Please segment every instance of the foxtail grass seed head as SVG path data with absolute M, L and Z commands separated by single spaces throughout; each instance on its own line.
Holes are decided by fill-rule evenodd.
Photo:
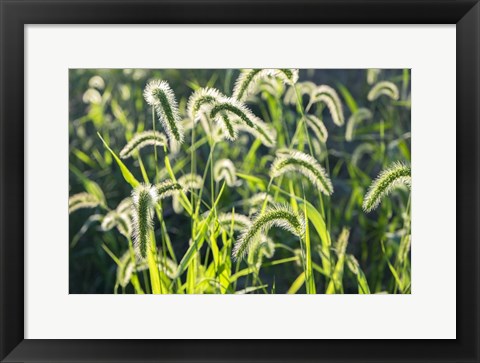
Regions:
M 144 97 L 147 102 L 156 112 L 169 139 L 174 139 L 177 143 L 182 144 L 184 139 L 184 134 L 180 116 L 179 115 L 177 102 L 174 93 L 166 81 L 154 80 L 148 83 L 144 91 Z
M 260 82 L 255 93 L 261 93 L 262 97 L 262 98 L 266 99 L 265 94 L 267 94 L 273 97 L 280 97 L 283 93 L 285 89 L 284 85 L 282 81 L 276 78 L 271 77 L 266 79 L 265 79 Z
M 203 184 L 203 180 L 201 176 L 197 174 L 188 173 L 178 178 L 178 182 L 181 186 L 187 190 L 201 189 Z
M 295 87 L 290 87 L 285 94 L 283 102 L 287 105 L 295 105 L 297 102 L 297 95 L 296 93 L 298 92 L 300 96 L 308 95 L 311 96 L 316 88 L 318 88 L 316 84 L 310 81 L 306 81 L 304 82 L 300 82 L 296 83 Z
M 308 178 L 313 185 L 317 187 L 320 191 L 326 195 L 331 195 L 333 192 L 333 186 L 324 168 L 320 165 L 316 159 L 309 155 L 298 151 L 290 151 L 278 154 L 271 167 L 270 174 L 272 178 L 276 178 L 286 173 L 292 172 L 299 173 Z
M 236 213 L 220 213 L 217 218 L 219 224 L 221 228 L 228 232 L 232 229 L 235 231 L 242 231 L 250 227 L 252 223 L 249 217 L 242 214 Z
M 340 233 L 335 245 L 336 252 L 338 256 L 344 255 L 346 252 L 347 247 L 350 233 L 349 229 L 344 227 Z
M 88 83 L 90 88 L 95 88 L 101 90 L 103 90 L 105 87 L 105 83 L 102 77 L 101 77 L 97 75 L 92 77 L 91 77 Z
M 117 221 L 118 215 L 116 211 L 111 211 L 107 213 L 103 219 L 101 225 L 102 230 L 104 231 L 108 231 L 112 229 L 117 225 Z
M 94 208 L 100 205 L 101 204 L 99 199 L 95 196 L 91 194 L 84 192 L 70 196 L 69 199 L 69 214 L 70 214 L 77 210 L 85 208 Z
M 237 123 L 237 127 L 239 131 L 243 131 L 249 133 L 255 138 L 260 140 L 265 147 L 273 148 L 276 144 L 277 134 L 275 129 L 258 118 L 256 117 L 254 118 L 255 126 L 253 128 L 243 123 L 239 122 Z
M 241 72 L 235 84 L 233 92 L 233 97 L 240 101 L 244 101 L 248 96 L 254 92 L 257 87 L 259 82 L 268 78 L 275 77 L 280 79 L 287 84 L 294 85 L 298 79 L 298 69 L 243 69 Z
M 380 96 L 384 95 L 392 99 L 393 100 L 398 100 L 399 98 L 399 91 L 397 87 L 394 83 L 387 81 L 381 81 L 373 86 L 369 93 L 367 97 L 369 101 L 373 101 L 380 97 Z
M 224 180 L 228 187 L 232 187 L 238 185 L 237 182 L 236 169 L 233 163 L 230 159 L 221 159 L 215 162 L 214 171 L 214 180 L 217 182 Z
M 358 261 L 354 256 L 349 254 L 346 258 L 346 261 L 348 269 L 355 275 L 357 276 L 359 274 L 360 270 L 360 266 Z
M 98 90 L 93 88 L 89 88 L 83 95 L 82 99 L 84 103 L 89 104 L 101 104 L 102 102 L 102 97 Z
M 336 91 L 332 87 L 325 85 L 319 85 L 314 91 L 311 96 L 310 101 L 310 105 L 317 103 L 324 103 L 327 107 L 331 115 L 333 122 L 338 126 L 343 126 L 344 120 L 343 106 L 339 97 Z
M 184 188 L 179 182 L 175 182 L 170 179 L 168 179 L 164 181 L 155 185 L 156 190 L 158 198 L 158 200 L 160 200 L 176 195 L 178 195 Z
M 372 118 L 372 114 L 370 110 L 365 108 L 359 108 L 355 113 L 351 115 L 347 122 L 345 137 L 347 141 L 351 141 L 353 140 L 354 132 L 356 125 L 361 122 L 367 119 L 371 119 Z
M 187 113 L 190 119 L 196 122 L 199 120 L 201 113 L 208 113 L 208 109 L 212 107 L 215 103 L 219 103 L 222 99 L 227 98 L 217 90 L 212 88 L 200 88 L 193 93 L 190 97 L 188 101 L 187 108 Z
M 151 145 L 156 146 L 160 146 L 162 147 L 167 146 L 167 139 L 165 135 L 158 131 L 149 130 L 151 131 L 146 131 L 135 134 L 133 137 L 125 146 L 120 152 L 120 158 L 125 159 L 131 157 L 135 151 L 138 151 L 144 147 Z
M 411 187 L 411 167 L 399 162 L 395 162 L 389 167 L 381 172 L 371 185 L 367 193 L 364 198 L 363 205 L 364 212 L 369 212 L 377 208 L 383 198 L 389 195 L 392 191 L 400 186 L 405 186 L 409 188 Z
M 276 142 L 274 130 L 267 125 L 257 117 L 245 106 L 243 104 L 232 98 L 227 98 L 222 100 L 222 103 L 218 103 L 211 109 L 210 118 L 224 124 L 223 129 L 228 130 L 229 126 L 225 125 L 225 120 L 220 117 L 223 113 L 229 116 L 232 123 L 233 132 L 237 129 L 246 130 L 252 133 L 260 139 L 265 146 L 269 147 L 273 147 Z
M 324 143 L 327 141 L 328 137 L 328 131 L 323 122 L 323 121 L 316 116 L 315 115 L 307 114 L 305 117 L 306 123 L 309 128 L 313 131 L 316 137 L 320 142 Z
M 367 83 L 370 85 L 374 84 L 376 82 L 379 75 L 381 71 L 381 69 L 368 69 L 367 72 Z
M 154 207 L 157 202 L 158 197 L 157 190 L 154 186 L 147 184 L 141 184 L 132 191 L 132 197 L 134 210 L 133 221 L 133 231 L 134 245 L 137 253 L 141 258 L 145 259 L 147 255 L 149 236 L 153 228 L 153 217 Z
M 266 209 L 266 210 L 263 214 L 259 214 L 248 229 L 244 230 L 234 246 L 232 254 L 235 260 L 243 258 L 248 253 L 251 246 L 260 236 L 261 234 L 266 235 L 270 229 L 274 226 L 284 229 L 289 232 L 300 238 L 302 238 L 305 232 L 305 221 L 303 217 L 297 213 L 296 214 L 288 204 L 275 204 Z
M 221 112 L 219 113 L 218 113 L 215 119 L 216 124 L 220 127 L 226 140 L 232 141 L 236 140 L 238 133 L 238 127 L 232 121 L 227 112 Z

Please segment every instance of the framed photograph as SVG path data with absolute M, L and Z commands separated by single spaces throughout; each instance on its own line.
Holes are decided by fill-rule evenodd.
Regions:
M 158 361 L 479 362 L 479 229 L 479 172 L 480 4 L 476 1 L 345 1 L 220 2 L 204 1 L 2 1 L 0 162 L 1 272 L 0 360 L 5 362 L 84 361 Z

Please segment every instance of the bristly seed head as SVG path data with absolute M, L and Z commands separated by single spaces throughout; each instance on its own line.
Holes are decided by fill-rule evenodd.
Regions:
M 285 84 L 294 85 L 298 80 L 298 69 L 243 69 L 241 72 L 235 84 L 233 92 L 233 97 L 240 101 L 244 101 L 255 89 L 260 81 L 272 77 L 280 78 Z
M 200 118 L 200 113 L 208 113 L 210 108 L 216 103 L 221 102 L 222 98 L 223 99 L 227 97 L 223 95 L 217 90 L 212 88 L 200 88 L 193 93 L 190 97 L 188 101 L 187 108 L 187 112 L 189 117 L 192 121 L 197 122 Z
M 133 218 L 133 231 L 134 245 L 138 255 L 142 258 L 146 258 L 149 238 L 149 235 L 153 228 L 153 219 L 154 207 L 158 200 L 157 190 L 154 186 L 147 184 L 141 184 L 132 191 L 133 209 L 134 209 Z
M 120 153 L 120 158 L 125 159 L 131 157 L 135 151 L 137 151 L 148 145 L 161 146 L 167 146 L 167 139 L 165 135 L 158 131 L 149 130 L 151 131 L 146 131 L 135 134 L 131 140 L 127 143 Z
M 156 191 L 158 196 L 158 200 L 161 200 L 171 196 L 178 195 L 184 188 L 181 184 L 177 182 L 174 182 L 170 179 L 168 179 L 164 181 L 155 185 Z
M 268 233 L 269 229 L 275 226 L 282 228 L 299 237 L 302 238 L 305 232 L 305 220 L 302 216 L 294 212 L 290 206 L 286 204 L 275 204 L 267 209 L 264 213 L 257 216 L 250 227 L 243 232 L 235 244 L 232 254 L 235 260 L 243 257 L 247 253 L 254 242 L 261 234 L 265 235 Z
M 252 133 L 260 139 L 265 146 L 272 147 L 276 144 L 276 135 L 273 129 L 271 128 L 256 116 L 245 106 L 240 102 L 232 98 L 224 98 L 221 103 L 217 103 L 210 111 L 210 118 L 215 120 L 220 123 L 225 123 L 225 120 L 218 116 L 223 114 L 227 114 L 230 116 L 229 120 L 233 120 L 232 125 L 233 130 L 244 130 Z
M 177 143 L 182 144 L 184 139 L 184 134 L 180 116 L 179 115 L 177 102 L 174 93 L 166 81 L 154 80 L 148 83 L 144 91 L 144 97 L 148 104 L 152 106 L 155 111 L 156 111 L 169 139 L 174 139 Z
M 339 97 L 336 91 L 332 87 L 325 85 L 319 85 L 313 92 L 310 98 L 310 104 L 307 109 L 313 104 L 321 102 L 325 104 L 329 110 L 333 121 L 337 126 L 342 126 L 344 123 L 344 118 L 343 107 Z
M 381 81 L 374 85 L 370 91 L 367 97 L 369 101 L 373 101 L 380 97 L 380 96 L 385 95 L 394 100 L 398 100 L 399 98 L 399 92 L 397 87 L 394 83 L 387 81 Z
M 356 125 L 361 122 L 367 119 L 371 119 L 373 115 L 372 114 L 370 110 L 365 108 L 359 108 L 348 120 L 346 128 L 345 137 L 346 141 L 351 141 L 353 140 L 354 132 Z
M 411 167 L 399 162 L 395 162 L 389 167 L 381 172 L 379 175 L 371 185 L 367 193 L 364 198 L 363 205 L 364 212 L 369 212 L 377 208 L 383 198 L 388 195 L 396 188 L 403 185 L 410 189 L 411 185 Z
M 281 150 L 272 164 L 270 172 L 271 177 L 274 178 L 289 172 L 296 172 L 301 174 L 308 178 L 312 184 L 316 186 L 321 192 L 327 195 L 331 195 L 333 192 L 333 186 L 325 170 L 318 162 L 318 161 L 311 156 L 299 151 Z
M 328 131 L 323 122 L 323 121 L 316 116 L 315 115 L 307 114 L 305 117 L 306 123 L 308 127 L 312 129 L 315 135 L 320 142 L 324 143 L 327 141 L 328 137 Z
M 69 207 L 69 214 L 70 214 L 75 211 L 84 208 L 94 208 L 101 204 L 98 198 L 95 196 L 91 194 L 84 192 L 70 196 L 68 201 Z
M 230 187 L 236 186 L 237 182 L 236 169 L 233 163 L 230 159 L 221 159 L 215 162 L 214 171 L 214 180 L 219 183 L 221 180 L 225 180 L 225 183 Z

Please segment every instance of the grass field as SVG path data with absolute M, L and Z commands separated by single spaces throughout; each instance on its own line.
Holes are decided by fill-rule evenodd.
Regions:
M 69 73 L 69 168 L 70 172 L 69 227 L 69 293 L 202 294 L 272 294 L 411 293 L 410 244 L 410 198 L 411 178 L 410 159 L 410 70 L 351 69 L 346 70 L 248 69 L 210 70 L 76 69 Z

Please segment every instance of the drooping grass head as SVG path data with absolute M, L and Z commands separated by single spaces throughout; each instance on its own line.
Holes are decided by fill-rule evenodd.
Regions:
M 318 162 L 318 161 L 311 156 L 299 151 L 284 150 L 277 153 L 277 156 L 271 167 L 270 174 L 273 179 L 287 173 L 294 172 L 302 174 L 309 179 L 311 183 L 317 187 L 320 191 L 326 195 L 331 195 L 333 192 L 333 186 L 325 170 Z
M 399 162 L 395 162 L 388 168 L 381 172 L 371 185 L 367 193 L 364 198 L 363 205 L 364 212 L 369 212 L 377 208 L 383 198 L 391 193 L 395 189 L 403 185 L 409 188 L 411 187 L 411 167 Z
M 222 128 L 227 132 L 226 137 L 231 139 L 235 139 L 237 130 L 244 130 L 249 132 L 258 137 L 265 146 L 272 147 L 276 144 L 276 136 L 275 131 L 256 116 L 242 103 L 232 98 L 224 98 L 222 102 L 214 105 L 210 112 L 210 118 L 215 120 L 220 124 L 222 124 Z M 225 115 L 229 117 L 226 118 L 222 117 Z
M 232 254 L 234 259 L 242 258 L 249 250 L 253 243 L 259 238 L 260 234 L 267 235 L 269 229 L 275 226 L 284 229 L 301 238 L 305 232 L 305 221 L 303 217 L 297 213 L 296 214 L 288 204 L 275 204 L 267 208 L 265 212 L 258 215 L 255 219 L 250 227 L 243 232 L 235 244 Z
M 157 146 L 167 146 L 167 139 L 165 135 L 158 131 L 149 130 L 151 131 L 146 131 L 135 134 L 134 136 L 125 146 L 120 152 L 120 158 L 125 159 L 131 157 L 135 152 L 145 147 L 150 145 Z
M 317 103 L 322 103 L 326 105 L 331 115 L 333 122 L 338 126 L 343 126 L 344 122 L 344 116 L 342 103 L 336 91 L 332 87 L 325 85 L 319 85 L 312 93 L 310 99 L 310 105 Z
M 179 114 L 177 102 L 174 93 L 166 81 L 154 80 L 148 83 L 144 91 L 144 97 L 148 104 L 151 105 L 156 112 L 166 132 L 169 139 L 172 139 L 179 144 L 183 143 L 184 135 L 183 128 Z
M 231 187 L 235 186 L 237 183 L 236 169 L 233 163 L 230 159 L 221 159 L 215 162 L 214 171 L 214 178 L 216 182 L 219 182 L 224 179 L 226 184 Z
M 298 69 L 243 69 L 241 72 L 235 84 L 233 92 L 233 97 L 240 101 L 244 101 L 255 89 L 258 85 L 260 81 L 273 77 L 280 79 L 287 84 L 294 85 L 298 79 Z
M 381 81 L 374 85 L 370 91 L 367 97 L 369 101 L 373 101 L 380 97 L 380 96 L 384 95 L 392 99 L 393 100 L 398 100 L 399 98 L 399 92 L 398 88 L 394 83 L 387 81 Z

